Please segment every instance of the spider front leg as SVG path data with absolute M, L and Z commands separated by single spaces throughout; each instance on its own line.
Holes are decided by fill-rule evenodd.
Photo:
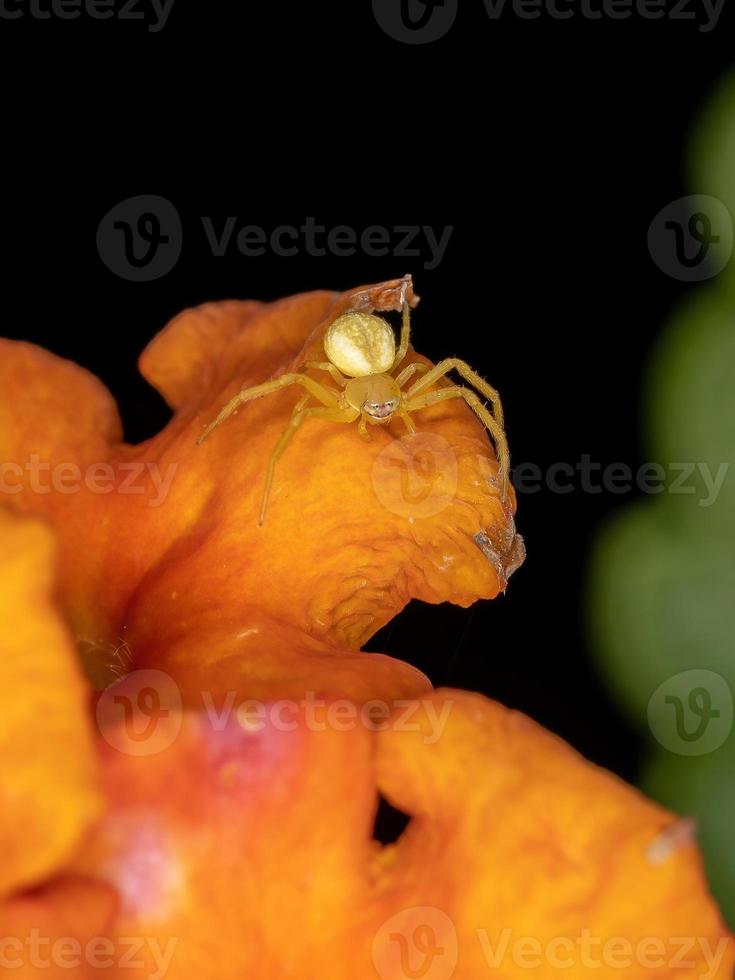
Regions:
M 251 388 L 242 390 L 232 398 L 215 419 L 207 427 L 197 441 L 200 446 L 213 431 L 239 409 L 241 405 L 270 393 L 294 384 L 301 384 L 308 392 L 325 406 L 335 408 L 338 404 L 338 400 L 335 394 L 316 381 L 303 374 L 297 373 L 289 373 L 276 379 Z
M 347 378 L 330 362 L 319 362 L 309 361 L 304 363 L 304 368 L 314 370 L 320 370 L 328 372 L 334 381 L 343 388 L 347 386 Z
M 423 394 L 407 399 L 403 406 L 405 412 L 413 412 L 449 399 L 460 398 L 464 399 L 493 437 L 495 445 L 499 468 L 498 472 L 501 488 L 501 501 L 505 502 L 508 487 L 510 470 L 510 456 L 505 432 L 497 420 L 489 411 L 475 392 L 462 386 L 452 386 Z
M 391 371 L 395 370 L 402 362 L 405 358 L 410 344 L 410 309 L 407 301 L 404 295 L 402 311 L 402 326 L 399 347 L 391 369 Z
M 288 425 L 279 439 L 271 455 L 268 465 L 258 524 L 262 526 L 264 522 L 267 505 L 276 465 L 296 431 L 306 418 L 318 418 L 335 422 L 353 422 L 359 413 L 354 408 L 341 408 L 337 405 L 326 407 L 319 406 L 308 408 L 304 408 L 310 396 L 308 393 L 296 404 Z
M 439 363 L 425 375 L 414 383 L 406 393 L 406 398 L 412 398 L 435 383 L 448 372 L 454 369 L 468 382 L 493 404 L 494 416 L 497 423 L 502 429 L 504 417 L 499 392 L 489 384 L 463 360 L 456 358 L 447 358 Z
M 430 371 L 430 366 L 422 363 L 423 362 L 413 362 L 405 368 L 396 376 L 395 381 L 399 388 L 402 388 L 405 383 L 416 373 L 424 373 Z

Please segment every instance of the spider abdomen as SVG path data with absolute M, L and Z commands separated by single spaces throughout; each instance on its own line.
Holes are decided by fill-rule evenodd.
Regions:
M 376 315 L 355 311 L 351 311 L 336 318 L 327 330 L 324 340 L 324 348 L 329 361 L 345 375 L 354 378 L 360 378 L 387 372 L 392 366 L 396 355 L 395 338 L 392 329 L 386 320 Z

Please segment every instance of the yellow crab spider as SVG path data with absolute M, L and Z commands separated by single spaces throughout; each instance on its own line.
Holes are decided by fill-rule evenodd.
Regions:
M 447 358 L 431 368 L 421 363 L 411 363 L 395 374 L 408 353 L 410 338 L 410 314 L 408 304 L 404 297 L 400 340 L 397 352 L 393 330 L 386 320 L 374 314 L 352 311 L 338 316 L 328 328 L 324 340 L 325 362 L 305 362 L 302 371 L 323 371 L 329 374 L 338 389 L 329 388 L 302 372 L 288 373 L 276 379 L 239 391 L 207 427 L 198 440 L 199 445 L 243 404 L 291 385 L 302 385 L 304 394 L 294 407 L 290 420 L 275 447 L 269 461 L 258 524 L 263 524 L 276 464 L 301 423 L 310 417 L 348 424 L 359 419 L 358 432 L 364 438 L 369 439 L 368 425 L 386 425 L 396 416 L 401 418 L 410 433 L 416 432 L 411 413 L 449 399 L 463 398 L 488 430 L 494 441 L 498 458 L 501 499 L 505 501 L 509 478 L 509 453 L 503 425 L 503 411 L 498 393 L 465 362 L 456 358 Z M 493 404 L 492 414 L 474 390 L 459 384 L 428 390 L 452 369 Z M 404 391 L 405 384 L 417 374 L 421 375 Z M 313 398 L 319 405 L 308 405 Z

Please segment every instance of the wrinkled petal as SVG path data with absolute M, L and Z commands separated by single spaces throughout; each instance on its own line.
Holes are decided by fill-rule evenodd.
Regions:
M 580 978 L 596 967 L 600 976 L 730 978 L 733 962 L 732 942 L 708 893 L 690 829 L 611 775 L 591 765 L 525 717 L 477 695 L 444 690 L 398 708 L 388 721 L 339 700 L 313 705 L 246 706 L 219 720 L 191 712 L 168 716 L 170 743 L 156 742 L 154 755 L 132 755 L 124 722 L 103 714 L 102 727 L 109 812 L 86 847 L 80 870 L 114 885 L 123 896 L 116 932 L 146 937 L 146 947 L 170 951 L 169 980 L 237 978 L 403 978 L 410 976 L 477 978 L 490 973 L 489 957 L 501 957 L 495 968 L 503 977 L 527 976 L 529 940 L 542 960 L 536 975 L 557 976 L 554 957 L 570 958 L 564 975 Z M 397 843 L 383 846 L 371 839 L 378 792 L 412 817 Z M 427 956 L 435 958 L 434 973 L 417 973 Z M 117 687 L 120 699 L 129 694 L 127 680 Z M 681 937 L 693 938 L 682 958 Z M 143 968 L 150 973 L 154 965 L 151 953 Z
M 87 709 L 87 687 L 77 663 L 76 652 L 52 602 L 52 572 L 54 565 L 53 534 L 34 520 L 15 517 L 0 508 L 0 621 L 3 627 L 0 637 L 0 899 L 14 891 L 34 884 L 61 865 L 99 809 L 95 752 Z
M 0 449 L 23 473 L 12 476 L 22 491 L 10 498 L 16 505 L 50 514 L 62 539 L 63 597 L 89 665 L 100 686 L 127 667 L 121 660 L 170 670 L 187 692 L 212 679 L 263 698 L 324 687 L 362 699 L 421 692 L 428 683 L 421 673 L 389 659 L 359 653 L 359 648 L 412 598 L 466 605 L 502 591 L 524 552 L 513 525 L 512 498 L 503 507 L 494 478 L 497 466 L 489 437 L 465 403 L 447 402 L 415 414 L 418 435 L 408 439 L 399 427 L 376 428 L 370 442 L 360 439 L 355 425 L 309 420 L 299 431 L 279 462 L 265 526 L 256 524 L 267 462 L 301 392 L 290 388 L 248 404 L 199 447 L 195 442 L 205 426 L 238 390 L 323 357 L 323 335 L 331 320 L 347 309 L 396 311 L 404 293 L 416 304 L 407 279 L 338 294 L 317 291 L 268 304 L 232 302 L 208 305 L 180 315 L 155 339 L 141 357 L 141 370 L 176 409 L 172 421 L 158 436 L 137 447 L 121 445 L 118 416 L 107 392 L 84 371 L 27 345 L 2 343 L 0 384 L 12 389 L 0 419 Z M 77 492 L 34 493 L 26 461 L 35 456 L 49 462 L 57 477 L 62 461 L 82 468 Z M 113 483 L 103 493 L 104 473 L 95 463 L 114 467 Z

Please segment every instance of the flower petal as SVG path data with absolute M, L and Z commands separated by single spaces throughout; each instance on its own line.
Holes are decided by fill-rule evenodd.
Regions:
M 89 721 L 86 717 L 86 687 L 77 664 L 75 651 L 51 600 L 54 541 L 50 532 L 34 520 L 17 518 L 0 508 L 0 548 L 3 558 L 0 568 L 0 620 L 4 626 L 0 638 L 0 898 L 35 883 L 57 868 L 68 855 L 100 808 L 96 782 L 96 763 Z
M 168 980 L 242 977 L 406 977 L 431 955 L 437 977 L 477 978 L 495 969 L 505 977 L 527 976 L 529 954 L 541 959 L 539 976 L 556 976 L 559 957 L 569 961 L 564 975 L 581 978 L 596 966 L 599 975 L 638 978 L 684 976 L 729 979 L 733 964 L 733 943 L 707 891 L 690 828 L 520 715 L 477 695 L 442 691 L 399 707 L 388 722 L 345 702 L 251 705 L 221 721 L 188 711 L 177 718 L 178 737 L 149 756 L 129 755 L 119 723 L 104 722 L 106 779 L 111 808 L 87 847 L 79 869 L 113 884 L 123 895 L 117 933 L 143 936 L 171 952 Z M 377 845 L 371 835 L 378 791 L 413 818 L 395 845 Z M 692 937 L 682 957 L 682 937 Z M 128 679 L 118 689 L 124 699 Z
M 324 360 L 323 336 L 332 319 L 346 310 L 398 310 L 404 295 L 416 305 L 408 277 L 340 294 L 314 292 L 268 304 L 222 302 L 184 313 L 154 340 L 141 359 L 141 368 L 177 411 L 162 433 L 138 447 L 119 445 L 119 421 L 107 393 L 83 371 L 26 345 L 2 344 L 0 384 L 11 387 L 13 397 L 0 422 L 0 449 L 21 468 L 14 504 L 50 514 L 62 540 L 63 596 L 92 673 L 101 687 L 120 671 L 121 649 L 137 665 L 162 667 L 196 691 L 213 676 L 263 698 L 332 686 L 358 699 L 425 690 L 427 679 L 403 664 L 359 653 L 359 648 L 412 598 L 465 605 L 503 590 L 524 553 L 513 523 L 513 498 L 501 505 L 493 447 L 484 429 L 464 402 L 445 402 L 415 413 L 418 435 L 408 438 L 396 427 L 375 427 L 371 443 L 358 438 L 357 426 L 309 419 L 279 461 L 265 525 L 257 523 L 267 463 L 301 393 L 289 388 L 247 404 L 201 446 L 195 444 L 204 427 L 239 389 L 302 367 L 306 360 Z M 50 462 L 54 480 L 63 462 L 80 467 L 78 491 L 33 492 L 27 461 L 35 456 Z M 202 643 L 195 624 L 207 622 L 207 670 L 201 668 Z M 328 375 L 314 370 L 311 376 L 334 387 Z M 113 469 L 107 485 L 99 466 Z
M 125 750 L 139 751 L 125 724 L 103 719 L 103 765 L 110 809 L 78 860 L 79 869 L 115 886 L 123 900 L 116 934 L 147 937 L 143 976 L 150 976 L 152 940 L 162 949 L 173 949 L 168 979 L 304 976 L 300 969 L 309 962 L 309 976 L 334 976 L 333 952 L 351 950 L 352 914 L 364 899 L 374 792 L 371 774 L 371 736 L 364 727 L 345 732 L 310 730 L 299 706 L 269 706 L 269 718 L 261 725 L 234 713 L 221 722 L 191 711 L 167 720 L 178 735 L 169 745 L 155 740 L 153 755 L 134 755 Z M 128 678 L 116 687 L 120 699 L 131 693 Z
M 380 736 L 377 763 L 379 785 L 393 804 L 415 818 L 392 850 L 384 901 L 404 906 L 437 906 L 451 916 L 461 952 L 461 977 L 481 976 L 489 969 L 488 955 L 501 955 L 503 977 L 527 976 L 530 959 L 540 958 L 540 975 L 554 975 L 563 965 L 565 976 L 586 976 L 590 968 L 625 978 L 677 975 L 731 977 L 735 946 L 708 891 L 692 828 L 605 771 L 586 762 L 566 744 L 524 716 L 478 695 L 448 690 L 435 693 L 420 704 L 413 731 L 391 729 Z M 709 951 L 721 957 L 715 968 L 706 960 Z M 519 957 L 517 941 L 531 940 Z M 683 957 L 681 937 L 692 937 Z

